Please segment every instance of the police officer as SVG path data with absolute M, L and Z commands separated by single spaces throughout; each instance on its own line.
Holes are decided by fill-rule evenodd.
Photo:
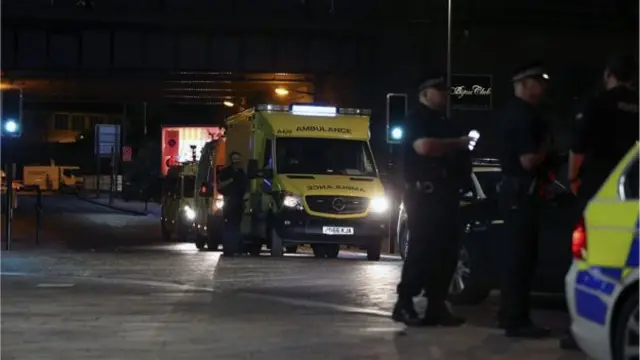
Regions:
M 404 153 L 404 175 L 406 186 L 404 201 L 408 216 L 408 224 L 411 240 L 402 273 L 401 281 L 397 287 L 398 299 L 393 312 L 393 320 L 412 326 L 459 326 L 464 320 L 453 316 L 445 304 L 449 286 L 457 261 L 459 249 L 458 223 L 459 191 L 471 178 L 471 165 L 468 148 L 470 138 L 445 117 L 445 111 L 448 95 L 444 76 L 438 74 L 430 77 L 419 86 L 419 106 L 408 117 Z M 424 287 L 428 305 L 424 318 L 420 318 L 413 306 L 413 297 L 418 295 Z
M 569 161 L 568 177 L 571 185 L 571 190 L 578 198 L 577 216 L 581 215 L 587 203 L 594 195 L 616 165 L 638 139 L 638 92 L 633 83 L 637 76 L 638 65 L 633 56 L 626 54 L 619 54 L 612 57 L 606 65 L 603 75 L 603 83 L 605 91 L 587 102 L 583 110 L 576 115 Z M 577 349 L 577 344 L 570 334 L 561 340 L 560 347 L 567 349 Z
M 548 76 L 540 63 L 533 63 L 519 69 L 512 78 L 515 96 L 511 103 L 503 110 L 499 117 L 500 157 L 503 175 L 500 190 L 506 230 L 501 257 L 504 262 L 501 291 L 501 306 L 498 316 L 499 325 L 509 337 L 542 337 L 548 335 L 548 330 L 534 325 L 531 321 L 529 310 L 530 289 L 537 261 L 539 217 L 538 176 L 547 157 L 550 139 L 549 127 L 540 114 L 537 107 L 547 87 Z
M 244 212 L 244 195 L 247 188 L 248 182 L 246 175 L 241 167 L 242 163 L 242 158 L 240 153 L 236 152 L 232 152 L 229 157 L 230 165 L 223 169 L 220 175 L 220 190 L 224 197 L 224 203 L 223 216 L 224 220 L 223 245 L 223 254 L 226 256 L 232 256 L 237 253 L 241 253 L 241 223 Z
M 615 55 L 607 64 L 603 75 L 604 91 L 595 98 L 587 103 L 583 111 L 577 114 L 570 155 L 569 175 L 572 191 L 579 196 L 582 207 L 593 196 L 616 165 L 638 139 L 638 91 L 633 87 L 633 82 L 637 77 L 637 63 L 632 55 Z

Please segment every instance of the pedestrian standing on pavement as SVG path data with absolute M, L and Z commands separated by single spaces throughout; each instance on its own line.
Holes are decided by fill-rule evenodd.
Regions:
M 244 197 L 247 187 L 248 182 L 247 177 L 242 167 L 242 157 L 240 153 L 236 152 L 232 152 L 229 157 L 229 165 L 222 170 L 220 176 L 220 191 L 224 197 L 224 201 L 223 216 L 224 220 L 223 237 L 223 256 L 232 256 L 241 252 L 242 248 L 241 227 L 242 218 L 244 213 Z
M 549 330 L 533 325 L 530 316 L 530 293 L 533 277 L 537 263 L 540 201 L 539 194 L 540 177 L 550 144 L 550 136 L 549 127 L 539 112 L 538 107 L 547 87 L 548 77 L 540 63 L 533 63 L 518 70 L 512 78 L 515 97 L 499 116 L 500 158 L 502 169 L 502 180 L 500 185 L 501 205 L 504 216 L 506 231 L 501 257 L 504 261 L 501 289 L 501 306 L 498 316 L 498 323 L 508 337 L 543 337 L 549 334 Z
M 588 202 L 596 193 L 613 169 L 638 139 L 639 128 L 638 121 L 638 92 L 633 83 L 637 78 L 638 63 L 632 55 L 624 54 L 618 54 L 610 59 L 605 68 L 603 75 L 604 91 L 586 103 L 583 110 L 576 115 L 569 161 L 568 177 L 571 187 L 571 191 L 579 198 L 575 216 L 580 217 Z M 577 349 L 577 345 L 570 333 L 560 341 L 560 346 L 565 349 Z
M 460 191 L 471 178 L 471 164 L 468 147 L 470 139 L 445 116 L 448 93 L 444 76 L 438 74 L 430 77 L 420 85 L 418 90 L 419 106 L 408 116 L 404 155 L 404 174 L 405 186 L 404 203 L 407 210 L 409 231 L 411 240 L 403 268 L 401 280 L 397 288 L 398 298 L 391 318 L 411 326 L 459 326 L 465 321 L 452 315 L 445 302 L 459 252 L 459 211 Z M 425 315 L 421 318 L 414 308 L 413 299 L 424 289 L 428 304 Z

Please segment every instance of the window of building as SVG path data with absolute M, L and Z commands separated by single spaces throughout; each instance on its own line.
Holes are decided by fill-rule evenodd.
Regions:
M 67 114 L 54 114 L 54 129 L 59 130 L 68 130 L 69 128 L 69 115 Z
M 79 131 L 81 131 L 80 132 L 85 130 L 85 117 L 82 115 L 72 115 L 71 118 L 71 126 L 72 130 Z

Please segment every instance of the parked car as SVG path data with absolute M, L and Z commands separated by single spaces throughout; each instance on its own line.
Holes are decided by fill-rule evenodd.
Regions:
M 484 301 L 492 290 L 498 286 L 502 260 L 501 246 L 504 235 L 504 222 L 498 204 L 499 185 L 501 177 L 501 169 L 497 160 L 489 159 L 476 159 L 473 164 L 472 187 L 462 192 L 461 206 L 462 220 L 461 227 L 462 239 L 458 264 L 450 288 L 449 301 L 454 304 L 478 304 Z M 540 230 L 539 255 L 539 263 L 534 284 L 534 291 L 546 293 L 563 293 L 563 279 L 571 263 L 570 241 L 573 223 L 571 211 L 567 211 L 566 205 L 549 202 L 544 204 L 541 219 L 544 225 Z M 397 247 L 404 260 L 409 246 L 410 234 L 406 224 L 407 210 L 401 203 L 397 226 Z

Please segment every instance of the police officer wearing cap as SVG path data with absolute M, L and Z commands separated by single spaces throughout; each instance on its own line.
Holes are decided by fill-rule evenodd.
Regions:
M 576 115 L 575 124 L 570 155 L 569 176 L 572 190 L 578 197 L 581 205 L 580 212 L 588 200 L 594 195 L 610 173 L 620 160 L 638 140 L 638 92 L 633 83 L 637 78 L 638 64 L 632 55 L 616 55 L 607 63 L 603 76 L 603 83 L 605 91 L 587 103 L 584 109 Z
M 408 117 L 404 153 L 404 175 L 406 186 L 404 201 L 407 210 L 409 231 L 411 239 L 400 282 L 397 288 L 398 298 L 392 316 L 394 320 L 412 326 L 458 326 L 465 321 L 452 315 L 445 303 L 450 282 L 457 263 L 459 248 L 459 192 L 471 178 L 471 164 L 468 148 L 470 139 L 445 116 L 448 93 L 444 76 L 438 74 L 429 78 L 419 86 L 419 105 Z M 419 295 L 423 288 L 429 305 L 423 318 L 418 315 L 413 304 L 413 297 Z
M 500 158 L 502 169 L 502 180 L 500 185 L 501 205 L 504 215 L 506 232 L 503 238 L 504 243 L 501 247 L 504 263 L 501 290 L 501 306 L 498 316 L 499 325 L 508 337 L 542 337 L 548 335 L 548 330 L 534 325 L 530 318 L 530 295 L 531 285 L 537 263 L 539 216 L 538 199 L 539 174 L 546 159 L 550 140 L 549 126 L 541 116 L 537 107 L 545 92 L 549 78 L 540 63 L 534 63 L 517 70 L 512 79 L 515 97 L 512 101 L 502 112 L 499 118 Z

